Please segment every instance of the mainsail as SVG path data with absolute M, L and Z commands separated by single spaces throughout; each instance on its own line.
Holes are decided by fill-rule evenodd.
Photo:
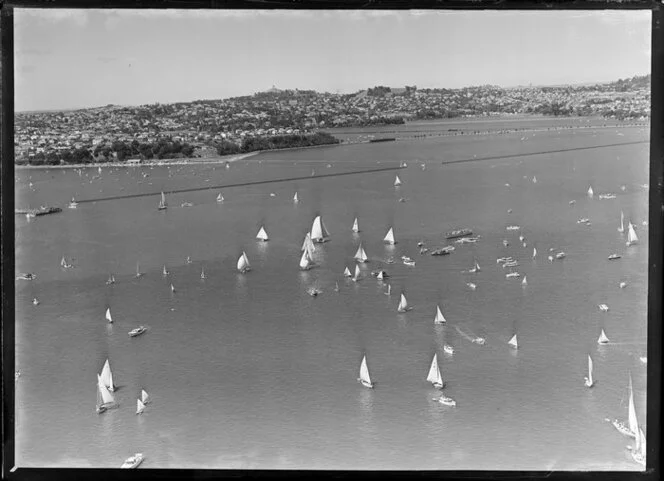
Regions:
M 437 360 L 437 354 L 434 355 L 426 380 L 431 383 L 435 385 L 442 385 L 443 383 L 441 374 Z
M 629 246 L 638 242 L 638 238 L 635 231 L 633 224 L 630 222 L 628 224 L 628 233 L 627 240 L 626 244 Z
M 518 349 L 517 336 L 515 333 L 510 340 L 508 342 L 509 345 L 516 349 L 517 347 Z
M 293 200 L 295 203 L 299 202 L 298 195 L 298 194 L 296 191 L 293 198 Z
M 100 377 L 103 385 L 108 388 L 108 390 L 112 392 L 114 391 L 114 387 L 112 373 L 110 368 L 110 364 L 108 358 L 103 367 Z
M 149 401 L 149 397 L 148 393 L 144 390 L 141 390 L 141 402 L 142 400 L 143 404 L 147 404 Z
M 145 406 L 141 399 L 137 399 L 137 407 L 136 414 L 142 414 L 145 408 Z
M 605 333 L 603 329 L 602 330 L 597 342 L 600 344 L 605 344 L 609 342 L 609 340 Z
M 524 277 L 521 284 L 523 285 L 521 286 L 527 286 L 527 276 L 524 276 Z
M 360 233 L 358 221 L 357 217 L 356 217 L 353 224 L 352 228 L 352 232 L 356 233 Z
M 393 229 L 391 226 L 390 228 L 386 235 L 383 242 L 393 245 L 396 243 L 394 237 Z
M 269 240 L 269 238 L 264 228 L 262 225 L 256 237 L 258 240 L 267 241 Z
M 359 280 L 361 275 L 361 271 L 360 270 L 359 265 L 356 264 L 355 269 L 354 275 L 352 279 L 355 281 Z
M 408 310 L 409 308 L 407 301 L 404 294 L 402 293 L 401 295 L 400 302 L 397 309 L 400 312 L 404 312 Z
M 308 270 L 313 264 L 313 263 L 309 256 L 307 251 L 305 250 L 302 254 L 302 256 L 299 263 L 299 267 L 303 270 Z
M 97 406 L 98 408 L 104 405 L 116 403 L 113 395 L 105 385 L 100 376 L 98 374 L 98 385 L 97 383 L 98 389 Z
M 439 324 L 446 323 L 446 320 L 443 315 L 438 305 L 437 307 L 437 311 L 435 316 L 434 321 L 435 324 Z
M 535 259 L 537 255 L 537 250 L 534 246 L 533 251 L 533 259 Z
M 314 219 L 311 231 L 311 237 L 312 241 L 317 242 L 325 242 L 329 236 L 329 233 L 326 228 L 322 220 L 320 215 Z
M 624 214 L 622 210 L 621 209 L 620 226 L 618 229 L 618 232 L 623 233 L 624 231 Z
M 361 242 L 356 253 L 354 257 L 358 262 L 366 262 L 368 258 L 363 248 Z
M 402 182 L 401 181 L 398 175 L 397 174 L 395 180 L 394 185 L 396 186 L 400 186 Z
M 372 385 L 367 365 L 366 358 L 366 354 L 363 358 L 360 369 L 360 378 L 359 378 L 362 383 L 370 386 Z
M 105 317 L 108 321 L 110 323 L 112 323 L 113 322 L 110 311 L 110 308 L 107 308 L 106 314 Z
M 594 194 L 592 187 L 591 186 L 588 188 L 587 195 L 592 198 Z
M 250 264 L 245 252 L 243 251 L 242 255 L 239 258 L 237 264 L 237 270 L 242 273 L 246 272 L 246 271 L 250 270 Z

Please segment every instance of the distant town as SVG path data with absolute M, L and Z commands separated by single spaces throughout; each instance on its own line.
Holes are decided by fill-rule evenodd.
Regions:
M 597 85 L 505 88 L 489 85 L 456 89 L 419 89 L 415 86 L 396 88 L 379 86 L 351 94 L 320 93 L 310 90 L 280 90 L 275 88 L 252 95 L 219 100 L 205 100 L 168 104 L 155 104 L 132 107 L 110 105 L 71 111 L 15 113 L 15 160 L 16 164 L 47 165 L 152 161 L 165 159 L 207 157 L 256 151 L 340 143 L 327 129 L 338 127 L 358 127 L 404 123 L 419 120 L 507 115 L 594 116 L 616 119 L 648 120 L 650 116 L 650 74 Z

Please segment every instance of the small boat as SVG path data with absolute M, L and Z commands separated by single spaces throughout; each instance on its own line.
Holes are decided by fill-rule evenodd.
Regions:
M 506 278 L 519 278 L 520 276 L 521 275 L 517 272 L 511 272 L 507 274 L 506 273 Z
M 519 266 L 519 265 L 518 261 L 514 260 L 510 260 L 502 264 L 503 269 L 504 268 L 509 267 L 515 267 Z
M 423 241 L 419 241 L 417 244 L 418 247 L 422 247 L 424 246 L 424 242 Z
M 629 379 L 629 391 L 628 414 L 628 425 L 615 419 L 611 421 L 607 419 L 621 434 L 635 439 L 637 438 L 639 429 L 638 424 L 634 401 L 632 381 L 630 372 Z
M 352 274 L 348 268 L 347 266 L 344 271 L 344 277 L 352 277 Z
M 400 302 L 397 308 L 397 312 L 404 313 L 412 309 L 413 308 L 409 306 L 404 294 L 402 293 L 401 295 Z
M 293 200 L 294 203 L 298 203 L 299 202 L 297 190 L 294 195 Z
M 139 268 L 139 264 L 137 261 L 136 268 L 136 273 L 135 277 L 137 278 L 141 278 L 139 277 L 143 276 L 143 273 L 141 273 Z
M 475 283 L 469 282 L 465 284 L 472 290 L 475 290 L 477 287 Z
M 204 280 L 205 278 L 206 280 L 206 276 L 204 270 L 204 269 L 202 266 L 201 275 L 200 273 L 200 278 Z
M 301 250 L 302 251 L 307 251 L 308 255 L 311 260 L 313 260 L 315 252 L 315 246 L 312 240 L 311 241 L 311 237 L 310 233 L 306 233 Z
M 460 244 L 464 244 L 475 243 L 479 240 L 479 236 L 475 237 L 464 237 L 458 238 L 455 242 L 455 243 Z
M 392 257 L 390 257 L 384 261 L 387 264 L 394 264 L 395 262 L 394 258 Z
M 643 356 L 639 357 L 640 362 L 644 363 L 642 364 L 647 364 L 647 358 L 646 356 Z
M 514 334 L 510 340 L 508 341 L 508 345 L 509 345 L 515 349 L 518 349 L 517 336 L 517 334 Z
M 368 262 L 368 258 L 363 248 L 361 242 L 356 253 L 354 257 L 355 258 L 357 262 L 361 262 L 363 263 Z
M 137 399 L 137 407 L 136 414 L 142 414 L 145 408 L 145 406 L 141 399 Z
M 248 259 L 244 250 L 242 254 L 239 258 L 237 262 L 237 270 L 241 273 L 245 273 L 251 270 L 251 267 Z
M 134 469 L 138 467 L 140 465 L 144 458 L 142 453 L 136 453 L 135 455 L 131 456 L 125 460 L 126 461 L 122 464 L 121 469 Z
M 393 228 L 391 226 L 384 238 L 384 243 L 386 243 L 390 245 L 392 245 L 396 244 L 396 242 L 394 238 Z
M 326 228 L 324 224 L 320 215 L 314 219 L 312 226 L 311 233 L 311 238 L 312 242 L 323 243 L 327 241 L 329 237 L 329 233 Z
M 403 197 L 402 197 L 400 198 L 399 198 L 398 202 L 403 203 L 405 203 L 407 199 Z
M 588 189 L 587 193 L 588 197 L 592 198 L 594 195 L 594 193 L 592 188 L 591 185 Z
M 481 269 L 477 261 L 475 259 L 475 263 L 474 267 L 468 270 L 469 273 L 476 273 L 481 271 Z
M 521 283 L 522 285 L 522 286 L 526 287 L 528 283 L 527 282 L 527 276 L 524 275 L 524 277 Z
M 260 240 L 265 242 L 269 240 L 269 238 L 263 226 L 262 225 L 256 237 L 257 240 Z
M 30 273 L 20 273 L 16 278 L 16 280 L 33 280 L 37 277 L 34 274 Z
M 552 262 L 554 261 L 554 257 L 550 255 L 548 257 L 549 262 L 553 263 Z
M 591 221 L 587 218 L 581 218 L 577 220 L 577 224 L 589 223 Z
M 72 197 L 72 199 L 70 203 L 68 204 L 68 208 L 72 209 L 76 209 L 78 205 L 78 202 L 76 201 L 74 197 Z
M 147 329 L 147 328 L 141 325 L 141 326 L 132 330 L 128 332 L 128 335 L 131 337 L 135 337 L 144 333 Z
M 189 207 L 193 206 L 193 203 L 186 201 L 181 203 L 181 207 Z
M 446 323 L 446 320 L 443 315 L 438 305 L 437 308 L 436 314 L 434 318 L 434 324 L 441 324 Z
M 315 297 L 322 292 L 318 289 L 314 287 L 307 289 L 307 292 L 310 296 Z
M 443 247 L 434 249 L 431 253 L 432 256 L 437 256 L 448 255 L 455 251 L 455 247 L 453 246 L 445 246 Z
M 601 345 L 605 345 L 609 343 L 609 340 L 605 333 L 603 329 L 602 329 L 599 337 L 597 343 Z
M 502 242 L 504 246 L 504 247 L 508 247 L 509 245 L 509 244 L 508 240 L 504 239 Z
M 141 390 L 141 400 L 144 405 L 148 404 L 150 402 L 148 393 L 144 390 Z
M 314 263 L 311 258 L 310 258 L 307 250 L 305 250 L 302 254 L 299 264 L 300 269 L 303 270 L 307 270 L 311 269 L 314 265 Z
M 352 232 L 357 233 L 359 233 L 360 232 L 359 227 L 357 216 L 354 220 L 354 222 L 352 228 Z
M 576 202 L 576 200 L 570 200 L 569 203 L 570 205 L 574 205 Z
M 599 195 L 599 199 L 615 199 L 616 197 L 616 195 L 612 193 L 609 193 L 605 194 L 601 194 Z
M 472 235 L 472 230 L 467 228 L 463 228 L 463 229 L 454 230 L 447 233 L 445 235 L 447 239 L 451 239 L 461 237 L 466 237 Z
M 441 374 L 437 360 L 437 354 L 434 354 L 430 368 L 426 380 L 432 383 L 435 388 L 440 389 L 444 388 L 444 383 Z
M 626 287 L 627 285 L 627 283 L 623 281 L 622 280 L 619 284 L 619 286 L 621 289 Z
M 616 253 L 614 253 L 608 256 L 609 261 L 610 260 L 614 260 L 622 258 L 620 257 L 622 256 Z
M 626 244 L 628 247 L 638 242 L 638 238 L 635 231 L 634 226 L 630 221 L 628 224 L 628 235 Z
M 454 348 L 451 346 L 447 344 L 445 344 L 443 348 L 444 352 L 450 355 L 453 355 L 454 351 Z
M 271 194 L 270 192 L 270 197 L 276 197 L 276 195 L 273 191 Z
M 100 379 L 102 383 L 110 392 L 114 391 L 113 377 L 111 372 L 109 360 L 107 359 L 103 367 L 100 375 Z
M 400 186 L 402 183 L 398 175 L 397 174 L 394 182 L 394 186 Z
M 192 263 L 191 257 L 189 256 L 188 255 L 185 261 L 186 262 L 184 263 L 188 265 Z
M 515 260 L 511 257 L 503 257 L 496 259 L 496 263 L 498 264 L 511 262 L 515 262 Z
M 416 265 L 416 262 L 413 260 L 404 260 L 403 263 L 404 264 L 412 267 Z
M 110 285 L 115 284 L 115 280 L 113 275 L 110 275 L 107 281 L 106 280 L 106 285 Z
M 174 293 L 176 292 L 176 290 L 171 282 L 170 286 L 171 292 Z
M 516 225 L 510 225 L 505 228 L 509 231 L 520 230 L 520 226 Z
M 609 308 L 608 305 L 604 304 L 599 304 L 598 307 L 602 312 L 608 312 Z
M 444 395 L 441 395 L 437 400 L 439 403 L 448 406 L 455 407 L 456 405 L 456 401 L 451 398 Z
M 224 201 L 224 198 L 222 194 L 220 192 L 216 198 L 216 202 L 221 203 Z
M 537 183 L 537 180 L 535 176 L 533 176 L 532 181 L 533 183 Z
M 104 384 L 102 380 L 100 375 L 97 375 L 98 382 L 97 383 L 97 394 L 96 411 L 99 415 L 107 410 L 117 406 L 114 396 Z
M 379 280 L 384 280 L 384 279 L 389 277 L 389 274 L 385 271 L 381 270 L 377 272 L 376 277 Z
M 361 272 L 359 267 L 356 263 L 354 275 L 352 278 L 352 280 L 356 282 L 360 280 L 361 278 Z
M 161 193 L 161 197 L 160 201 L 158 205 L 158 210 L 163 210 L 167 209 L 167 204 L 164 193 L 162 191 Z
M 589 354 L 588 356 L 588 376 L 584 378 L 586 387 L 593 387 L 594 383 L 593 378 L 593 362 Z
M 71 264 L 67 262 L 65 257 L 63 256 L 60 263 L 61 267 L 67 269 L 73 267 L 72 264 Z
M 374 387 L 371 381 L 367 365 L 366 358 L 366 354 L 361 362 L 360 371 L 360 376 L 357 381 L 366 387 L 370 388 Z
M 523 242 L 524 242 L 525 238 L 524 235 L 520 235 L 519 238 L 520 241 Z
M 558 252 L 555 257 L 557 258 L 555 259 L 562 259 L 566 257 L 566 256 L 565 252 L 561 251 L 562 252 Z
M 483 338 L 481 337 L 477 337 L 473 339 L 472 342 L 477 344 L 480 345 L 484 345 L 486 342 L 487 341 Z
M 335 292 L 339 292 L 339 287 L 338 282 L 335 281 L 335 286 L 334 290 Z
M 113 322 L 110 311 L 110 307 L 108 307 L 106 312 L 105 317 L 108 322 L 111 323 Z
M 39 305 L 39 302 L 37 298 L 35 297 L 34 297 L 32 302 L 35 306 Z

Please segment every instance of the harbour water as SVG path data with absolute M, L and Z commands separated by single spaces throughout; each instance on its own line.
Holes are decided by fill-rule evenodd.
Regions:
M 16 271 L 36 273 L 36 280 L 16 282 L 16 368 L 22 373 L 16 384 L 16 465 L 30 467 L 118 467 L 127 456 L 142 451 L 146 468 L 373 469 L 640 470 L 624 446 L 632 443 L 603 419 L 627 419 L 627 378 L 632 375 L 639 423 L 646 426 L 646 367 L 638 359 L 646 355 L 648 226 L 648 142 L 648 129 L 611 127 L 487 135 L 464 135 L 261 154 L 230 165 L 191 165 L 88 169 L 34 169 L 17 171 L 16 207 L 63 206 L 74 196 L 79 200 L 144 192 L 157 195 L 93 203 L 35 219 L 16 218 Z M 316 248 L 317 268 L 301 273 L 298 266 L 303 238 L 316 214 L 321 214 L 332 239 Z M 219 189 L 168 195 L 169 209 L 157 212 L 160 191 L 312 175 L 310 179 L 221 190 L 225 202 L 215 202 Z M 119 408 L 95 414 L 96 377 L 108 357 L 112 369 Z M 442 233 L 466 226 L 481 238 L 476 244 L 458 244 L 450 256 L 419 255 L 419 240 L 431 248 L 448 244 Z M 454 409 L 432 401 L 440 395 L 425 380 L 433 354 L 437 352 L 447 395 L 458 402 Z M 356 283 L 342 277 L 361 241 L 371 262 L 361 267 L 365 278 Z M 618 229 L 621 209 L 636 226 L 640 242 L 628 248 Z M 401 170 L 316 179 L 315 175 L 400 165 L 409 164 Z M 502 256 L 515 256 L 527 288 L 495 262 Z M 368 390 L 356 381 L 364 353 L 376 388 Z M 588 353 L 594 359 L 596 387 L 584 388 Z M 153 399 L 141 416 L 133 414 L 141 388 Z M 238 275 L 234 265 L 244 249 L 253 271 Z M 402 290 L 414 309 L 402 315 L 395 310 Z M 381 240 L 392 225 L 397 244 L 389 248 Z M 384 268 L 392 277 L 381 283 L 369 271 Z M 549 249 L 563 250 L 567 258 L 548 262 Z M 126 333 L 142 323 L 149 330 L 133 339 Z M 448 323 L 433 325 L 437 303 Z M 254 239 L 262 224 L 270 237 L 269 243 Z M 486 338 L 485 346 L 474 345 L 462 333 Z M 596 341 L 603 328 L 612 343 L 600 347 Z M 305 290 L 316 284 L 324 292 L 313 299 Z M 449 164 L 444 162 L 516 155 L 520 156 Z M 402 265 L 401 255 L 413 257 L 416 267 Z M 59 267 L 63 255 L 75 266 L 71 270 Z M 615 192 L 616 199 L 599 200 L 599 193 Z M 482 271 L 466 274 L 476 258 Z M 113 325 L 103 319 L 107 306 L 112 310 Z M 518 351 L 506 343 L 517 332 Z M 632 142 L 628 145 L 589 149 L 585 147 Z M 350 232 L 357 215 L 361 233 Z M 444 343 L 455 347 L 451 356 L 443 352 Z M 606 303 L 611 310 L 601 313 L 597 304 Z M 521 231 L 506 231 L 507 225 L 520 225 Z M 137 262 L 145 276 L 135 279 Z M 396 172 L 404 184 L 393 187 Z M 576 224 L 584 216 L 593 224 Z M 606 260 L 615 251 L 622 259 Z M 117 283 L 104 284 L 112 273 Z M 591 185 L 596 197 L 585 195 Z M 381 263 L 392 256 L 396 264 Z

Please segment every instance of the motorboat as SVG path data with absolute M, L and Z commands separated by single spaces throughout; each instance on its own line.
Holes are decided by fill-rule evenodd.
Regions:
M 441 395 L 437 400 L 439 403 L 447 406 L 454 407 L 456 406 L 456 401 L 451 398 L 444 395 Z
M 496 260 L 497 264 L 502 263 L 510 262 L 514 262 L 515 260 L 511 257 L 501 257 Z
M 608 256 L 609 261 L 610 260 L 614 260 L 622 258 L 620 257 L 622 256 L 616 253 L 614 253 Z
M 193 203 L 186 201 L 182 203 L 181 202 L 181 207 L 189 207 L 193 206 Z
M 443 247 L 434 249 L 431 253 L 432 256 L 437 256 L 448 255 L 455 250 L 454 246 L 445 246 Z
M 134 469 L 138 467 L 142 462 L 144 459 L 144 457 L 142 453 L 137 453 L 125 460 L 121 467 L 121 469 Z
M 608 305 L 601 303 L 603 304 L 599 304 L 598 307 L 602 312 L 608 312 L 609 308 Z
M 517 272 L 511 272 L 507 274 L 506 273 L 506 278 L 519 278 L 520 276 L 521 275 Z
M 447 344 L 445 344 L 443 348 L 444 352 L 450 355 L 452 355 L 454 352 L 454 348 L 451 346 Z
M 511 231 L 520 230 L 520 226 L 516 225 L 510 225 L 506 227 L 506 230 Z
M 76 209 L 78 206 L 78 202 L 72 196 L 72 199 L 70 203 L 68 204 L 68 208 L 72 209 Z
M 470 288 L 470 289 L 475 290 L 477 286 L 476 285 L 475 283 L 469 282 L 465 284 Z
M 412 260 L 404 260 L 403 263 L 404 264 L 408 266 L 415 266 L 416 264 L 416 262 Z
M 37 277 L 34 274 L 30 273 L 21 273 L 15 278 L 18 280 L 33 280 Z
M 311 288 L 307 290 L 307 292 L 310 296 L 315 297 L 322 292 L 319 289 L 315 288 Z
M 451 239 L 455 238 L 468 236 L 472 235 L 472 230 L 467 228 L 463 228 L 463 229 L 454 230 L 447 233 L 445 235 L 447 239 Z
M 605 194 L 601 194 L 599 195 L 599 199 L 615 199 L 616 197 L 616 195 L 612 193 L 609 193 Z
M 483 338 L 481 337 L 477 337 L 473 339 L 472 342 L 477 344 L 480 345 L 484 345 L 486 342 L 487 341 Z
M 141 326 L 130 331 L 129 331 L 128 335 L 131 337 L 135 337 L 144 333 L 145 331 L 146 333 L 147 328 L 141 325 Z
M 504 246 L 504 247 L 508 247 L 509 245 L 509 241 L 505 239 L 502 242 Z
M 563 251 L 559 252 L 555 255 L 556 259 L 562 259 L 566 257 L 566 256 L 565 252 L 561 252 Z

